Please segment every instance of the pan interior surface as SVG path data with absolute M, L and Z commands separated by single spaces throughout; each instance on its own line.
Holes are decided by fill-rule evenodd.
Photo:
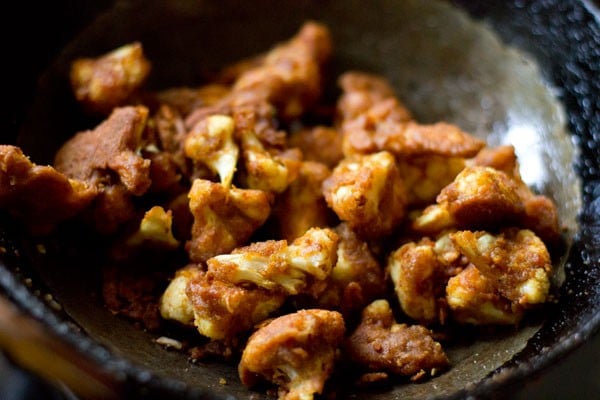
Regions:
M 153 67 L 149 86 L 155 89 L 200 84 L 205 76 L 234 61 L 265 51 L 275 43 L 289 37 L 308 19 L 318 20 L 330 27 L 334 41 L 333 76 L 352 69 L 381 74 L 392 82 L 398 95 L 422 122 L 448 121 L 488 141 L 489 145 L 511 144 L 515 146 L 524 180 L 536 191 L 556 201 L 568 246 L 577 229 L 577 214 L 581 204 L 578 178 L 572 167 L 577 154 L 565 127 L 565 114 L 553 88 L 546 83 L 533 59 L 526 54 L 504 45 L 487 26 L 470 18 L 465 12 L 444 2 L 412 0 L 398 1 L 379 0 L 370 2 L 368 8 L 360 1 L 328 2 L 299 1 L 282 4 L 276 1 L 238 2 L 196 2 L 180 1 L 120 2 L 97 18 L 85 31 L 67 46 L 42 78 L 28 119 L 19 136 L 18 143 L 37 163 L 49 162 L 59 145 L 76 131 L 91 128 L 74 103 L 67 84 L 68 68 L 73 59 L 83 56 L 95 56 L 134 40 L 142 42 Z M 102 305 L 99 270 L 94 261 L 94 244 L 74 235 L 66 241 L 50 243 L 46 252 L 35 256 L 34 266 L 55 300 L 84 332 L 114 353 L 158 376 L 184 383 L 191 387 L 203 387 L 216 396 L 250 397 L 250 392 L 239 383 L 235 365 L 212 363 L 189 364 L 186 354 L 166 350 L 155 343 L 157 335 L 134 327 L 130 322 L 113 315 Z M 445 346 L 452 365 L 447 372 L 419 384 L 401 383 L 388 390 L 370 393 L 371 398 L 422 398 L 450 395 L 478 382 L 510 360 L 523 349 L 544 322 L 543 312 L 524 319 L 522 326 L 489 333 L 469 334 L 463 342 Z M 561 266 L 564 255 L 555 259 L 557 285 L 562 282 Z M 327 93 L 336 94 L 335 76 Z M 348 396 L 362 397 L 363 393 L 349 393 Z M 222 377 L 228 385 L 219 384 Z

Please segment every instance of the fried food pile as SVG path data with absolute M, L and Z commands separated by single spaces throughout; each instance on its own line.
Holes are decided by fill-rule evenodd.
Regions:
M 413 118 L 384 77 L 360 71 L 346 71 L 333 79 L 328 67 L 334 47 L 327 27 L 310 20 L 290 39 L 255 57 L 227 67 L 203 86 L 149 91 L 143 88 L 152 67 L 140 43 L 131 43 L 101 56 L 73 61 L 70 78 L 73 92 L 85 112 L 103 119 L 95 128 L 77 133 L 59 149 L 51 166 L 37 166 L 17 146 L 0 145 L 0 205 L 37 235 L 49 234 L 63 222 L 76 220 L 115 242 L 107 257 L 114 266 L 105 277 L 103 292 L 107 307 L 155 329 L 166 322 L 197 333 L 204 340 L 196 354 L 238 357 L 240 382 L 250 387 L 268 381 L 278 389 L 280 399 L 308 399 L 321 392 L 338 364 L 352 365 L 366 383 L 401 375 L 419 381 L 451 366 L 436 333 L 451 325 L 515 325 L 530 311 L 548 300 L 551 287 L 552 261 L 548 250 L 560 240 L 557 210 L 551 199 L 533 193 L 521 179 L 517 157 L 512 146 L 488 147 L 485 142 L 449 123 L 422 124 Z M 144 248 L 166 255 L 185 254 L 180 265 L 163 264 L 163 286 L 141 279 L 118 279 Z M 334 105 L 322 101 L 326 81 L 337 78 L 339 94 Z

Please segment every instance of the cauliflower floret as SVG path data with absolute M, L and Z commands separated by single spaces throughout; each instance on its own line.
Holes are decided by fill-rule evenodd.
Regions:
M 343 160 L 334 170 L 331 176 L 323 182 L 323 193 L 328 204 L 338 216 L 342 220 L 347 222 L 351 228 L 365 238 L 375 238 L 384 236 L 391 233 L 404 218 L 407 200 L 405 185 L 401 179 L 393 156 L 387 152 L 380 152 L 374 154 Z
M 182 115 L 187 115 L 196 109 L 203 107 L 209 107 L 217 104 L 225 98 L 231 93 L 231 88 L 227 85 L 216 83 L 210 83 L 203 86 L 195 88 L 183 87 L 170 88 L 159 92 L 155 94 L 157 101 L 162 104 L 165 104 L 176 109 Z
M 331 272 L 330 278 L 327 287 L 317 301 L 320 308 L 339 309 L 345 317 L 356 311 L 360 310 L 370 302 L 384 294 L 387 286 L 384 277 L 384 272 L 366 242 L 359 239 L 346 223 L 341 223 L 335 230 L 340 239 L 337 249 L 337 261 Z
M 203 262 L 216 255 L 227 253 L 248 240 L 252 233 L 265 222 L 270 213 L 271 196 L 263 191 L 232 188 L 228 189 L 219 183 L 201 179 L 195 179 L 188 194 L 190 210 L 194 217 L 192 229 L 192 237 L 185 245 L 192 262 Z
M 489 167 L 474 166 L 467 167 L 457 175 L 454 181 L 443 189 L 437 198 L 437 204 L 427 207 L 424 211 L 413 223 L 413 229 L 422 233 L 436 233 L 443 229 L 455 227 L 467 229 L 475 227 L 484 229 L 518 222 L 525 216 L 524 206 L 519 195 L 519 185 L 505 173 Z
M 241 137 L 241 146 L 243 150 L 243 157 L 246 175 L 246 185 L 252 189 L 263 190 L 269 192 L 280 193 L 284 191 L 292 181 L 296 178 L 299 165 L 297 161 L 269 153 L 264 147 L 253 131 L 249 130 L 244 130 L 240 133 Z
M 263 380 L 271 382 L 279 386 L 279 400 L 308 400 L 314 398 L 314 394 L 322 392 L 326 381 L 333 370 L 337 348 L 343 339 L 345 329 L 343 317 L 338 312 L 315 309 L 308 309 L 285 315 L 277 318 L 258 330 L 250 337 L 244 350 L 238 368 L 240 379 L 244 385 L 251 387 Z
M 195 265 L 191 265 L 177 271 L 164 292 L 160 299 L 159 308 L 161 316 L 165 319 L 176 321 L 187 326 L 194 326 L 194 311 L 192 303 L 186 294 L 187 286 L 192 280 L 201 277 L 202 271 Z
M 161 206 L 155 206 L 148 210 L 144 215 L 140 223 L 139 229 L 127 239 L 125 245 L 129 247 L 135 247 L 145 243 L 150 243 L 154 246 L 169 249 L 174 249 L 178 247 L 179 243 L 173 235 L 172 228 L 172 214 L 170 210 L 166 211 Z
M 218 279 L 236 284 L 250 282 L 265 289 L 282 291 L 290 295 L 317 290 L 321 285 L 316 285 L 312 282 L 322 282 L 329 276 L 336 261 L 336 255 L 338 236 L 331 229 L 312 228 L 288 246 L 286 240 L 259 242 L 249 246 L 236 249 L 230 254 L 223 254 L 212 258 L 207 261 L 209 272 Z
M 436 370 L 448 367 L 449 361 L 440 344 L 433 339 L 432 332 L 420 325 L 409 326 L 396 323 L 389 304 L 386 300 L 376 300 L 363 310 L 361 322 L 354 332 L 349 336 L 344 347 L 345 353 L 351 361 L 371 371 L 388 373 L 406 376 L 411 376 L 413 381 L 422 378 L 428 370 L 432 376 Z
M 321 188 L 323 181 L 332 173 L 323 163 L 310 162 L 302 162 L 297 179 L 292 182 L 285 192 L 278 197 L 273 213 L 274 220 L 278 226 L 280 235 L 286 240 L 291 241 L 305 233 L 310 227 L 321 227 L 329 225 L 331 219 L 331 211 L 327 206 Z
M 208 273 L 203 272 L 189 280 L 186 289 L 186 294 L 192 305 L 194 316 L 194 324 L 197 328 L 199 333 L 214 340 L 220 340 L 231 341 L 240 333 L 247 331 L 268 317 L 282 305 L 285 299 L 285 294 L 265 290 L 260 288 L 246 288 L 216 279 Z
M 229 116 L 223 115 L 212 115 L 197 123 L 187 136 L 185 140 L 184 148 L 186 156 L 197 162 L 201 162 L 208 166 L 212 171 L 218 173 L 224 187 L 229 188 L 232 182 L 237 163 L 239 152 L 239 148 L 233 139 L 233 135 L 235 127 L 233 119 Z
M 25 223 L 33 233 L 47 233 L 54 229 L 55 225 L 76 215 L 81 212 L 91 203 L 98 193 L 96 187 L 78 179 L 71 179 L 50 166 L 40 166 L 32 163 L 19 147 L 8 145 L 0 145 L 0 207 L 8 211 L 17 218 Z
M 458 157 L 445 157 L 432 155 L 434 156 L 429 156 L 415 157 L 398 161 L 398 167 L 401 176 L 408 190 L 408 200 L 409 206 L 420 206 L 433 203 L 442 189 L 453 181 L 458 174 L 465 168 L 465 159 Z
M 138 88 L 142 86 L 150 72 L 150 63 L 144 56 L 141 43 L 135 42 L 118 48 L 97 58 L 84 58 L 75 60 L 71 66 L 70 77 L 71 85 L 76 98 L 80 102 L 91 112 L 107 114 L 114 108 L 123 104 Z
M 466 269 L 449 279 L 446 288 L 446 301 L 453 319 L 458 322 L 476 325 L 498 324 L 505 325 L 513 325 L 518 323 L 524 315 L 524 309 L 518 305 L 501 296 L 490 280 L 480 273 L 474 265 L 469 265 Z
M 501 295 L 513 302 L 522 306 L 527 306 L 542 303 L 546 300 L 550 285 L 549 275 L 552 269 L 550 256 L 543 242 L 530 230 L 514 228 L 509 228 L 496 235 L 481 231 L 476 232 L 466 231 L 461 231 L 450 234 L 452 241 L 477 269 L 488 279 Z

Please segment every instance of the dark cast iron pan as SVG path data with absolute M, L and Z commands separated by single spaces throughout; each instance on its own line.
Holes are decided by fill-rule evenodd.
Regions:
M 514 143 L 520 159 L 524 178 L 536 190 L 555 199 L 565 228 L 565 248 L 555 249 L 557 300 L 516 328 L 469 335 L 448 349 L 453 366 L 449 371 L 422 384 L 401 383 L 381 391 L 363 392 L 339 387 L 339 397 L 400 398 L 452 398 L 504 396 L 524 380 L 538 374 L 588 340 L 598 329 L 600 318 L 600 32 L 593 3 L 560 0 L 423 2 L 419 1 L 300 1 L 285 3 L 273 0 L 249 2 L 233 1 L 116 1 L 59 2 L 33 10 L 22 4 L 10 12 L 19 26 L 11 35 L 8 91 L 2 119 L 2 142 L 19 144 L 37 164 L 49 163 L 58 146 L 76 131 L 92 127 L 73 102 L 66 80 L 69 62 L 76 57 L 97 55 L 135 39 L 142 41 L 153 66 L 150 88 L 199 84 L 205 75 L 230 62 L 261 52 L 292 35 L 306 18 L 320 20 L 330 26 L 335 43 L 334 74 L 352 68 L 386 75 L 417 118 L 425 122 L 448 120 L 494 144 Z M 9 218 L 2 214 L 0 225 L 0 286 L 12 303 L 38 323 L 35 329 L 49 340 L 40 346 L 80 371 L 84 378 L 104 389 L 103 396 L 158 398 L 245 398 L 262 396 L 239 385 L 235 366 L 217 363 L 190 364 L 184 354 L 166 350 L 155 343 L 156 334 L 135 327 L 128 321 L 113 315 L 103 306 L 99 290 L 99 251 L 93 237 L 67 230 L 54 238 L 30 238 Z M 45 33 L 30 40 L 26 34 L 34 26 Z

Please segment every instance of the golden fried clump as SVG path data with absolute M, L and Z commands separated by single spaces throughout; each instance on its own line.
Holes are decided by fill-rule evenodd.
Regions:
M 209 273 L 218 279 L 238 285 L 245 283 L 251 283 L 262 288 L 294 295 L 301 293 L 310 293 L 315 295 L 323 291 L 325 287 L 324 282 L 329 276 L 336 262 L 338 237 L 331 229 L 312 228 L 288 245 L 285 240 L 260 242 L 254 243 L 248 246 L 235 249 L 231 254 L 222 254 L 209 259 L 207 263 Z
M 191 239 L 186 243 L 186 249 L 192 262 L 203 262 L 214 256 L 227 253 L 244 244 L 250 237 L 253 232 L 265 222 L 271 211 L 271 197 L 268 193 L 258 190 L 231 188 L 226 188 L 222 184 L 196 178 L 188 194 L 190 210 L 194 217 Z
M 530 230 L 514 228 L 509 228 L 496 235 L 481 231 L 476 232 L 466 231 L 461 231 L 450 234 L 451 240 L 469 260 L 493 285 L 503 296 L 512 302 L 524 306 L 542 303 L 546 300 L 550 286 L 549 276 L 552 270 L 551 260 L 545 244 Z
M 0 207 L 9 210 L 12 215 L 24 222 L 33 233 L 41 234 L 50 232 L 59 223 L 75 216 L 89 206 L 98 193 L 98 189 L 92 184 L 75 178 L 71 179 L 51 166 L 41 166 L 34 163 L 17 147 L 9 145 L 0 145 Z
M 337 249 L 337 261 L 331 272 L 327 287 L 320 296 L 317 304 L 322 308 L 339 310 L 344 316 L 348 318 L 374 300 L 385 295 L 386 285 L 383 268 L 379 264 L 366 242 L 362 240 L 350 229 L 346 223 L 341 223 L 335 230 L 339 237 L 339 243 Z
M 406 109 L 392 93 L 387 83 L 378 77 L 370 78 L 363 74 L 343 76 L 340 80 L 344 92 L 337 107 L 341 118 L 340 126 L 343 133 L 343 150 L 345 155 L 366 154 L 382 151 L 388 151 L 400 158 L 434 155 L 449 157 L 470 157 L 476 155 L 479 150 L 484 147 L 485 143 L 463 131 L 456 126 L 442 122 L 430 125 L 423 125 L 413 121 Z
M 267 381 L 279 386 L 279 399 L 284 400 L 312 399 L 314 395 L 322 393 L 326 381 L 333 371 L 336 351 L 343 339 L 345 329 L 343 317 L 338 312 L 315 309 L 308 309 L 278 317 L 258 330 L 250 337 L 244 350 L 238 368 L 240 379 L 244 385 L 252 387 L 261 381 Z
M 141 43 L 133 42 L 111 51 L 97 58 L 83 58 L 74 61 L 71 67 L 70 76 L 71 85 L 76 98 L 87 110 L 95 113 L 108 114 L 116 107 L 121 106 L 142 86 L 150 72 L 150 64 L 144 55 Z
M 196 279 L 200 279 L 203 273 L 201 269 L 196 265 L 189 265 L 177 271 L 165 290 L 160 299 L 159 306 L 159 310 L 162 318 L 169 320 L 176 321 L 185 326 L 193 326 L 195 317 L 193 305 L 187 294 L 187 288 L 189 283 Z
M 249 330 L 258 323 L 264 320 L 281 306 L 286 298 L 284 294 L 266 290 L 261 288 L 247 288 L 216 279 L 209 274 L 202 272 L 192 277 L 188 282 L 186 288 L 186 295 L 192 305 L 194 316 L 194 323 L 200 334 L 212 339 L 230 341 L 238 334 Z
M 185 155 L 194 161 L 203 163 L 207 166 L 214 172 L 218 174 L 224 187 L 229 188 L 231 185 L 238 161 L 239 149 L 233 138 L 234 128 L 235 130 L 234 120 L 229 116 L 216 114 L 208 117 L 200 121 L 194 126 L 185 139 L 184 146 Z
M 523 318 L 524 308 L 512 302 L 501 295 L 491 280 L 484 276 L 472 263 L 464 270 L 448 280 L 446 287 L 446 302 L 454 321 L 465 324 L 480 325 L 515 325 Z
M 332 49 L 330 34 L 327 28 L 317 22 L 308 22 L 303 25 L 298 33 L 288 41 L 277 46 L 267 53 L 261 63 L 256 67 L 247 69 L 240 74 L 233 85 L 232 96 L 236 104 L 245 103 L 250 97 L 252 102 L 259 98 L 273 104 L 279 111 L 280 116 L 285 119 L 297 117 L 304 113 L 320 96 L 322 84 L 322 66 L 329 59 Z
M 188 115 L 193 111 L 200 108 L 213 106 L 218 104 L 231 93 L 231 88 L 227 85 L 216 83 L 210 83 L 203 86 L 195 88 L 183 87 L 171 88 L 163 90 L 155 94 L 156 99 L 158 103 L 169 106 L 182 115 Z
M 97 186 L 110 185 L 120 183 L 133 195 L 139 196 L 145 193 L 151 184 L 149 177 L 150 161 L 141 157 L 138 153 L 142 146 L 142 137 L 148 118 L 148 108 L 141 106 L 129 106 L 115 109 L 108 118 L 92 130 L 84 131 L 77 134 L 62 146 L 55 155 L 54 164 L 55 168 L 69 177 L 86 181 Z M 112 174 L 107 174 L 108 169 L 120 178 L 115 182 Z
M 395 320 L 388 302 L 384 300 L 376 300 L 363 310 L 361 323 L 347 339 L 344 348 L 346 357 L 352 362 L 369 371 L 389 373 L 395 375 L 410 376 L 412 380 L 417 380 L 423 377 L 427 372 L 433 376 L 437 370 L 445 369 L 449 365 L 449 361 L 440 344 L 433 339 L 432 332 L 420 325 L 409 326 L 405 324 L 398 324 Z
M 437 204 L 428 207 L 413 223 L 413 227 L 416 231 L 426 233 L 435 233 L 445 229 L 454 227 L 465 228 L 478 228 L 482 229 L 519 222 L 525 215 L 524 205 L 519 195 L 519 188 L 517 183 L 504 173 L 489 167 L 474 166 L 467 167 L 459 173 L 455 180 L 441 191 L 437 198 Z
M 365 238 L 377 238 L 390 234 L 399 224 L 405 216 L 406 196 L 406 189 L 401 179 L 393 156 L 386 151 L 373 154 L 344 159 L 333 171 L 332 175 L 323 182 L 323 193 L 328 204 L 342 221 L 346 221 L 351 228 Z
M 316 162 L 306 161 L 301 163 L 298 176 L 278 198 L 272 215 L 278 227 L 278 231 L 282 238 L 291 241 L 305 233 L 309 229 L 313 227 L 325 227 L 331 224 L 331 212 L 326 203 L 321 189 L 323 181 L 332 173 L 324 164 Z

